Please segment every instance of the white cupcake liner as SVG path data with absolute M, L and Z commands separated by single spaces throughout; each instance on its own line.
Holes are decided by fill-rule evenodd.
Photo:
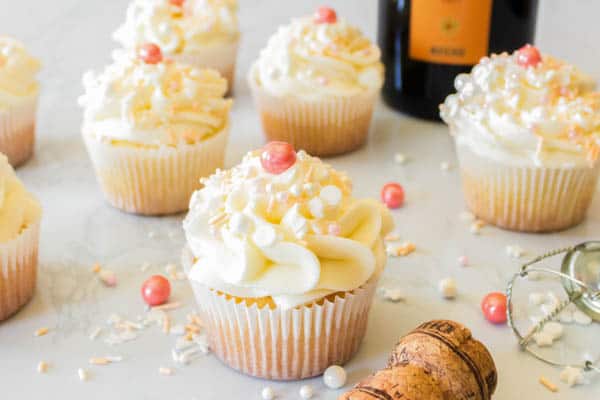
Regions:
M 236 370 L 255 377 L 278 380 L 292 380 L 308 378 L 322 374 L 329 365 L 343 365 L 356 353 L 366 332 L 368 317 L 378 278 L 374 277 L 367 283 L 358 289 L 328 297 L 309 305 L 283 310 L 266 306 L 260 308 L 256 303 L 251 305 L 245 300 L 237 299 L 217 292 L 197 282 L 191 281 L 202 319 L 207 325 L 209 340 L 212 352 L 227 365 Z
M 174 60 L 201 68 L 211 68 L 216 70 L 228 81 L 229 87 L 228 92 L 231 93 L 233 89 L 235 78 L 235 70 L 239 40 L 235 40 L 237 41 L 220 43 L 206 46 L 203 48 L 195 50 L 192 52 L 187 52 L 173 56 Z
M 40 222 L 38 221 L 29 226 L 14 239 L 5 243 L 0 243 L 0 321 L 6 319 L 17 311 L 30 300 L 33 295 L 36 284 L 38 257 L 39 235 Z
M 379 91 L 371 91 L 349 96 L 326 96 L 318 100 L 306 100 L 292 96 L 282 97 L 272 95 L 257 83 L 251 71 L 249 80 L 256 106 L 260 114 L 263 128 L 267 140 L 277 140 L 291 143 L 297 149 L 302 149 L 315 156 L 328 156 L 350 152 L 362 146 L 367 140 L 373 112 Z
M 21 165 L 30 158 L 33 152 L 35 139 L 35 124 L 38 96 L 35 95 L 19 104 L 10 107 L 4 110 L 0 110 L 0 152 L 4 153 L 8 158 L 10 164 L 14 167 Z
M 457 150 L 467 205 L 478 218 L 503 228 L 520 231 L 539 232 L 562 230 L 576 225 L 584 219 L 594 194 L 600 170 L 600 162 L 591 168 L 587 166 L 555 168 L 532 166 L 513 166 L 476 155 L 467 145 L 457 144 Z
M 218 168 L 223 166 L 229 128 L 225 126 L 223 130 L 207 139 L 195 144 L 172 147 L 166 146 L 154 149 L 124 145 L 116 145 L 102 139 L 98 140 L 90 134 L 84 133 L 84 140 L 94 166 L 98 180 L 108 202 L 114 206 L 127 212 L 148 215 L 171 214 L 187 210 L 191 194 L 200 187 L 199 179 L 210 175 Z

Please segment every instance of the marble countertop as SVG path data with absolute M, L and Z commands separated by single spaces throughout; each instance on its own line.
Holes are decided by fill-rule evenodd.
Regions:
M 2 32 L 21 38 L 44 63 L 36 156 L 17 173 L 40 199 L 44 209 L 38 290 L 32 302 L 13 318 L 0 324 L 0 391 L 2 398 L 130 399 L 259 399 L 262 387 L 272 385 L 281 399 L 298 399 L 299 382 L 272 383 L 246 377 L 227 368 L 209 354 L 184 367 L 175 367 L 174 376 L 159 376 L 159 366 L 173 366 L 171 355 L 174 339 L 153 328 L 142 331 L 136 340 L 113 347 L 107 345 L 102 334 L 95 342 L 88 337 L 93 328 L 104 325 L 112 312 L 133 320 L 145 311 L 138 292 L 143 279 L 153 272 L 164 272 L 165 263 L 177 262 L 184 239 L 180 228 L 182 216 L 151 218 L 128 215 L 109 207 L 103 200 L 79 134 L 81 115 L 75 100 L 81 92 L 80 76 L 87 68 L 104 66 L 114 45 L 109 35 L 123 18 L 126 0 L 58 0 L 50 1 L 3 2 L 0 23 Z M 590 384 L 570 390 L 558 380 L 560 370 L 546 365 L 519 351 L 514 337 L 507 327 L 491 326 L 481 315 L 478 302 L 490 291 L 502 290 L 521 262 L 506 255 L 506 245 L 518 244 L 531 256 L 551 249 L 592 239 L 600 234 L 600 195 L 596 196 L 586 222 L 571 230 L 549 235 L 517 234 L 486 226 L 478 236 L 458 216 L 464 209 L 456 167 L 444 172 L 439 168 L 442 162 L 456 163 L 450 138 L 443 125 L 416 121 L 379 106 L 369 144 L 355 153 L 329 160 L 337 168 L 346 170 L 353 179 L 358 196 L 376 196 L 385 181 L 401 181 L 407 192 L 407 206 L 393 213 L 401 238 L 415 242 L 418 250 L 410 256 L 390 260 L 381 286 L 401 288 L 407 300 L 394 304 L 377 297 L 372 310 L 367 337 L 358 355 L 347 366 L 350 385 L 383 365 L 397 339 L 425 320 L 444 318 L 459 320 L 471 328 L 475 336 L 490 346 L 499 370 L 499 386 L 494 399 L 536 398 L 589 399 L 600 392 L 600 380 L 596 375 Z M 259 123 L 244 80 L 247 68 L 272 31 L 291 16 L 307 13 L 321 1 L 284 2 L 273 0 L 241 0 L 241 17 L 243 34 L 227 164 L 234 165 L 246 151 L 263 144 Z M 600 58 L 595 40 L 600 29 L 592 18 L 600 12 L 600 4 L 590 1 L 568 2 L 544 0 L 540 11 L 539 42 L 549 51 L 571 59 L 598 76 L 597 64 Z M 373 36 L 376 22 L 375 1 L 333 0 L 328 2 Z M 600 347 L 593 349 L 592 336 L 598 337 L 599 326 L 575 332 L 577 353 L 600 356 Z M 174 283 L 174 299 L 185 306 L 173 314 L 177 321 L 195 307 L 188 284 L 184 281 Z M 90 270 L 95 262 L 115 271 L 119 280 L 116 289 L 100 286 Z M 437 282 L 446 277 L 455 277 L 460 293 L 455 301 L 444 301 L 438 293 Z M 123 362 L 101 367 L 87 366 L 90 356 L 123 355 Z M 335 399 L 340 392 L 326 390 L 320 378 L 306 381 L 315 387 L 318 399 Z M 552 394 L 537 382 L 541 374 L 559 385 L 560 393 Z M 90 381 L 80 383 L 76 372 L 82 366 L 90 371 Z M 35 372 L 39 360 L 50 362 L 50 370 L 44 375 Z M 393 163 L 396 151 L 408 155 L 405 166 Z M 35 338 L 33 332 L 43 326 L 52 328 L 47 336 Z M 461 254 L 470 257 L 470 267 L 460 267 L 456 261 Z M 151 266 L 144 273 L 140 268 L 145 262 Z

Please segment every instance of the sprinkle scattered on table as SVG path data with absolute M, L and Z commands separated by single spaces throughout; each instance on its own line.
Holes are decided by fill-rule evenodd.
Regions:
M 456 281 L 452 278 L 447 278 L 441 280 L 438 284 L 438 288 L 443 298 L 450 300 L 456 298 L 457 294 L 457 286 Z
M 36 337 L 40 337 L 45 335 L 49 333 L 49 328 L 45 327 L 43 327 L 38 329 L 34 332 L 34 336 Z
M 38 373 L 46 373 L 49 367 L 48 363 L 44 361 L 40 361 L 37 366 L 37 369 Z
M 541 384 L 550 391 L 555 393 L 559 391 L 558 387 L 546 378 L 542 376 L 539 379 L 539 383 Z
M 80 381 L 86 381 L 89 379 L 89 375 L 87 371 L 85 369 L 81 368 L 80 367 L 77 371 L 78 376 Z

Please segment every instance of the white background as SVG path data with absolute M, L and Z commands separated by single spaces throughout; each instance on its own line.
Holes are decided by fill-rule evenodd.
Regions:
M 0 1 L 0 32 L 19 37 L 44 64 L 39 118 L 37 156 L 18 172 L 27 185 L 40 198 L 44 208 L 39 286 L 35 299 L 20 314 L 0 325 L 0 399 L 54 398 L 209 399 L 260 398 L 260 389 L 268 383 L 236 374 L 209 355 L 170 377 L 158 376 L 158 366 L 169 366 L 172 341 L 158 330 L 148 330 L 135 342 L 109 349 L 101 340 L 92 343 L 86 336 L 94 326 L 102 325 L 112 311 L 132 319 L 143 312 L 138 287 L 148 273 L 162 271 L 165 261 L 176 261 L 184 240 L 179 229 L 181 217 L 145 218 L 122 214 L 104 204 L 79 135 L 81 113 L 75 102 L 82 90 L 79 78 L 86 69 L 103 67 L 114 45 L 109 35 L 123 19 L 126 0 Z M 352 384 L 383 364 L 397 338 L 425 320 L 436 318 L 457 319 L 472 328 L 475 336 L 485 342 L 494 354 L 500 374 L 496 399 L 532 398 L 589 399 L 600 392 L 597 376 L 591 385 L 571 390 L 562 385 L 560 395 L 550 394 L 536 382 L 541 374 L 558 383 L 558 371 L 520 353 L 508 328 L 491 326 L 480 316 L 479 301 L 488 291 L 501 290 L 520 263 L 506 256 L 505 245 L 518 243 L 531 254 L 596 237 L 600 231 L 600 196 L 596 196 L 587 222 L 572 230 L 552 235 L 515 234 L 486 226 L 481 236 L 474 236 L 457 215 L 464 209 L 456 169 L 444 174 L 439 168 L 440 162 L 456 163 L 450 139 L 444 126 L 407 119 L 381 106 L 377 112 L 369 145 L 354 154 L 330 160 L 336 167 L 347 170 L 354 179 L 357 196 L 377 196 L 381 185 L 392 179 L 404 184 L 407 194 L 407 206 L 394 214 L 402 238 L 416 242 L 419 251 L 409 257 L 391 260 L 382 285 L 404 289 L 407 301 L 396 305 L 379 299 L 374 303 L 368 336 L 358 356 L 347 366 Z M 244 79 L 248 67 L 275 28 L 292 17 L 310 13 L 322 1 L 240 0 L 242 36 L 228 165 L 236 163 L 245 152 L 262 144 L 260 128 Z M 572 61 L 599 78 L 599 2 L 594 0 L 541 0 L 538 42 L 543 50 Z M 374 38 L 376 19 L 376 0 L 332 0 L 328 3 Z M 126 358 L 121 364 L 92 368 L 92 379 L 85 384 L 78 381 L 76 369 L 87 366 L 88 357 L 122 353 Z M 119 284 L 115 290 L 99 287 L 89 270 L 96 261 L 118 272 Z M 439 279 L 450 276 L 457 278 L 460 296 L 452 303 L 440 299 L 436 287 Z M 297 399 L 300 383 L 272 384 L 283 398 Z M 176 283 L 174 297 L 190 308 L 194 305 L 186 283 Z M 335 399 L 338 393 L 325 390 L 319 378 L 312 381 L 320 399 Z M 51 362 L 49 374 L 41 376 L 34 371 L 38 360 Z M 411 159 L 404 167 L 393 164 L 393 153 L 403 152 Z M 42 326 L 52 327 L 52 334 L 34 339 L 33 332 Z M 473 265 L 467 268 L 457 267 L 456 258 L 465 253 Z M 144 274 L 138 268 L 145 260 L 155 265 Z M 598 356 L 600 348 L 594 350 L 590 342 L 588 350 Z

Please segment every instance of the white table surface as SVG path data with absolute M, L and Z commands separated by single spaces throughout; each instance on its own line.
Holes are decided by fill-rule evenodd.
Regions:
M 15 1 L 1 0 L 0 31 L 20 38 L 44 63 L 36 156 L 17 173 L 40 199 L 44 209 L 38 290 L 32 302 L 13 318 L 0 324 L 0 399 L 37 399 L 41 398 L 86 399 L 128 398 L 133 399 L 259 399 L 262 387 L 272 384 L 282 399 L 297 399 L 300 383 L 272 383 L 245 377 L 225 367 L 214 356 L 203 357 L 169 377 L 158 375 L 158 366 L 172 366 L 170 352 L 174 339 L 155 329 L 144 331 L 136 341 L 111 348 L 101 340 L 90 341 L 88 331 L 103 324 L 113 311 L 132 319 L 144 312 L 138 287 L 150 272 L 163 272 L 166 261 L 177 261 L 183 241 L 180 225 L 182 217 L 148 218 L 126 215 L 104 203 L 78 132 L 82 116 L 75 99 L 81 92 L 80 76 L 87 68 L 104 66 L 114 45 L 109 35 L 123 19 L 126 0 L 91 0 Z M 438 318 L 456 319 L 466 324 L 491 349 L 499 370 L 499 386 L 494 399 L 589 399 L 600 394 L 600 383 L 596 377 L 590 385 L 570 390 L 558 380 L 559 371 L 520 353 L 508 328 L 489 325 L 479 312 L 479 301 L 488 291 L 501 290 L 520 262 L 506 256 L 505 245 L 518 243 L 531 254 L 597 237 L 600 232 L 600 196 L 596 196 L 586 223 L 568 231 L 549 235 L 516 234 L 487 226 L 478 237 L 457 216 L 464 208 L 457 171 L 441 172 L 440 162 L 456 163 L 450 139 L 442 125 L 417 121 L 392 112 L 382 105 L 377 112 L 369 145 L 353 154 L 330 160 L 333 165 L 350 173 L 358 196 L 377 196 L 382 184 L 391 180 L 402 182 L 407 192 L 407 205 L 394 214 L 400 236 L 417 244 L 418 251 L 408 257 L 390 260 L 382 285 L 403 288 L 407 298 L 403 304 L 375 300 L 367 337 L 358 355 L 347 366 L 350 384 L 383 365 L 395 340 L 423 321 Z M 244 78 L 249 64 L 273 30 L 293 16 L 311 12 L 321 1 L 241 0 L 242 42 L 227 164 L 234 165 L 246 151 L 264 143 Z M 538 41 L 547 51 L 569 58 L 599 77 L 598 15 L 600 4 L 594 1 L 563 2 L 559 0 L 544 0 L 540 12 Z M 374 37 L 376 20 L 375 0 L 330 0 L 330 4 Z M 96 261 L 118 272 L 118 288 L 104 288 L 97 283 L 89 269 Z M 457 278 L 460 296 L 451 302 L 440 299 L 436 287 L 439 279 L 450 276 Z M 89 357 L 120 353 L 126 359 L 121 363 L 103 367 L 87 367 Z M 174 283 L 174 297 L 192 310 L 193 302 L 187 282 Z M 315 387 L 318 399 L 335 399 L 340 392 L 327 391 L 319 378 L 307 382 Z M 536 381 L 541 374 L 560 385 L 559 394 L 551 394 Z M 76 376 L 78 367 L 89 368 L 92 378 L 83 384 Z M 393 153 L 401 151 L 410 158 L 405 166 L 394 165 Z M 39 360 L 47 360 L 52 368 L 43 376 L 35 371 Z M 33 332 L 44 325 L 53 328 L 48 336 L 33 338 Z M 464 253 L 471 259 L 471 267 L 459 267 L 455 259 Z M 139 271 L 143 262 L 154 264 L 148 272 Z M 599 333 L 590 328 L 587 339 Z M 173 315 L 185 315 L 185 309 Z

